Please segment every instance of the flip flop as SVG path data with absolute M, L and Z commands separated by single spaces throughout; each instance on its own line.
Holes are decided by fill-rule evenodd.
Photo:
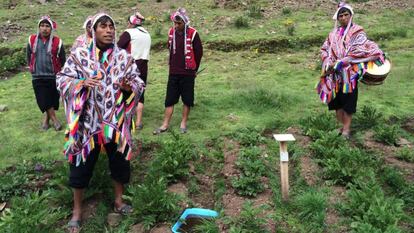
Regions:
M 50 125 L 48 124 L 43 124 L 42 123 L 41 128 L 43 131 L 47 131 L 50 127 Z
M 133 211 L 133 209 L 131 205 L 128 205 L 126 204 L 124 205 L 120 208 L 116 208 L 114 204 L 114 208 L 113 210 L 114 212 L 125 216 L 131 214 Z
M 62 126 L 61 123 L 58 122 L 54 124 L 54 127 L 56 131 L 58 131 L 62 130 Z
M 67 225 L 67 228 L 70 233 L 79 233 L 81 229 L 81 221 L 79 220 L 70 220 Z
M 137 128 L 138 130 L 142 130 L 143 128 L 143 124 L 141 123 L 142 124 L 138 124 Z
M 180 132 L 183 134 L 187 133 L 188 129 L 187 131 L 187 128 L 180 128 Z
M 164 129 L 160 128 L 158 128 L 153 131 L 153 135 L 158 135 L 167 131 L 168 129 L 169 128 Z

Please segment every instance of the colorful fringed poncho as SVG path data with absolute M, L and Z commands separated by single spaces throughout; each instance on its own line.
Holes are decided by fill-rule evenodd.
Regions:
M 342 86 L 343 93 L 351 93 L 356 88 L 357 82 L 365 72 L 366 68 L 366 62 L 379 59 L 383 61 L 383 53 L 379 48 L 377 44 L 372 41 L 368 40 L 366 34 L 361 26 L 351 23 L 347 28 L 341 27 L 335 27 L 333 31 L 331 32 L 321 48 L 322 68 L 322 76 L 316 88 L 321 101 L 328 104 L 336 95 Z M 325 73 L 332 64 L 334 66 L 333 73 L 325 75 Z
M 92 43 L 88 48 L 80 47 L 72 52 L 62 70 L 57 76 L 57 87 L 61 94 L 65 107 L 66 116 L 68 124 L 67 139 L 64 149 L 64 153 L 70 162 L 75 162 L 77 167 L 81 161 L 85 162 L 91 150 L 95 147 L 96 143 L 101 145 L 110 142 L 114 142 L 118 144 L 118 151 L 123 153 L 126 149 L 126 160 L 130 159 L 132 150 L 131 125 L 132 118 L 139 98 L 144 88 L 144 83 L 139 77 L 139 72 L 135 63 L 125 50 L 121 50 L 115 45 L 100 56 L 100 61 L 96 63 L 95 55 L 100 53 L 99 49 L 91 53 L 96 48 Z M 87 88 L 83 86 L 83 79 L 93 78 L 101 80 L 102 87 Z M 129 96 L 121 90 L 120 85 L 123 79 L 128 80 L 129 85 L 132 87 L 132 92 Z

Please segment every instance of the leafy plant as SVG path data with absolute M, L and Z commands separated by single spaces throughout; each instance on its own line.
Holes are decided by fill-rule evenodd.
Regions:
M 212 219 L 205 219 L 207 220 L 203 220 L 201 224 L 195 226 L 194 231 L 196 233 L 219 233 L 220 231 L 218 227 L 217 222 Z
M 383 121 L 383 117 L 382 113 L 378 112 L 374 107 L 370 106 L 364 105 L 361 111 L 357 114 L 353 123 L 354 126 L 360 129 L 369 129 L 373 128 L 377 126 Z
M 232 185 L 237 191 L 240 195 L 247 196 L 255 196 L 259 193 L 263 192 L 264 186 L 261 181 L 261 177 L 265 174 L 266 168 L 260 156 L 262 151 L 257 147 L 245 148 L 247 149 L 242 150 L 237 161 L 236 162 L 236 166 L 240 169 L 241 173 L 240 176 L 232 180 Z
M 398 152 L 396 156 L 398 159 L 409 162 L 414 162 L 414 150 L 407 147 L 405 147 L 398 151 Z
M 287 7 L 283 7 L 282 10 L 282 14 L 285 15 L 290 15 L 292 11 L 291 8 Z
M 139 185 L 133 185 L 128 188 L 127 193 L 125 198 L 131 202 L 134 209 L 133 217 L 134 215 L 138 220 L 143 222 L 147 229 L 159 222 L 171 221 L 176 215 L 179 211 L 180 207 L 178 205 L 180 199 L 176 194 L 168 192 L 167 187 L 167 181 L 163 178 L 147 177 L 143 184 Z
M 14 53 L 10 56 L 8 55 L 3 56 L 0 61 L 0 74 L 7 71 L 14 71 L 26 63 L 25 53 L 23 51 L 19 51 Z
M 389 145 L 395 145 L 397 141 L 398 137 L 398 130 L 399 130 L 398 126 L 395 126 L 383 125 L 379 127 L 376 127 L 374 130 L 374 137 L 377 141 L 385 143 Z
M 0 201 L 6 201 L 14 196 L 23 196 L 32 192 L 38 190 L 44 186 L 50 187 L 54 184 L 48 181 L 54 177 L 49 172 L 56 167 L 53 161 L 49 161 L 42 159 L 38 158 L 34 158 L 28 161 L 25 160 L 15 166 L 0 172 L 0 183 L 2 184 L 0 187 Z
M 262 17 L 262 13 L 260 5 L 255 4 L 251 4 L 248 6 L 248 10 L 247 10 L 249 17 L 256 18 L 260 18 Z
M 295 32 L 296 28 L 295 22 L 292 20 L 290 19 L 288 19 L 284 21 L 283 24 L 285 26 L 286 32 L 288 36 L 293 36 Z
M 64 212 L 60 211 L 60 207 L 51 208 L 49 201 L 50 191 L 46 191 L 42 193 L 36 192 L 22 198 L 16 198 L 12 200 L 10 209 L 6 209 L 2 214 L 0 221 L 0 232 L 31 232 L 35 233 L 52 232 L 57 222 L 65 216 Z
M 247 128 L 242 128 L 238 129 L 235 133 L 232 134 L 232 137 L 238 141 L 242 146 L 254 146 L 264 142 L 265 138 L 261 135 L 261 131 L 257 129 L 250 127 L 245 127 Z
M 231 226 L 229 232 L 232 233 L 248 233 L 252 232 L 259 233 L 264 233 L 268 232 L 264 229 L 264 225 L 266 222 L 266 220 L 262 218 L 258 217 L 259 216 L 263 213 L 264 207 L 254 208 L 253 204 L 254 203 L 250 201 L 246 201 L 243 205 L 242 210 L 239 215 L 233 219 L 232 220 Z
M 355 180 L 355 184 L 350 184 L 348 193 L 347 191 L 348 202 L 344 204 L 344 209 L 346 213 L 354 219 L 354 221 L 351 225 L 354 229 L 365 228 L 379 229 L 383 232 L 392 229 L 397 230 L 398 222 L 403 218 L 404 214 L 402 209 L 403 205 L 403 201 L 390 197 L 386 197 L 374 177 L 376 175 L 372 172 L 370 172 L 362 179 Z
M 320 160 L 323 167 L 323 174 L 326 179 L 329 179 L 338 184 L 346 184 L 353 181 L 356 178 L 360 176 L 369 170 L 371 166 L 369 165 L 373 164 L 369 155 L 359 149 L 355 149 L 347 147 L 341 146 L 333 151 L 332 157 Z
M 299 212 L 298 216 L 300 220 L 305 222 L 307 224 L 303 224 L 306 226 L 307 232 L 322 232 L 324 229 L 324 222 L 326 214 L 327 202 L 327 198 L 325 194 L 312 190 L 301 194 L 297 197 L 295 199 L 294 205 Z
M 346 144 L 346 142 L 344 138 L 337 135 L 337 132 L 333 131 L 323 134 L 321 134 L 320 138 L 315 141 L 311 143 L 310 147 L 314 154 L 316 158 L 320 159 L 322 159 L 317 161 L 322 162 L 324 162 L 322 160 L 334 157 L 334 151 L 341 146 L 347 145 Z
M 249 27 L 249 23 L 247 18 L 244 16 L 240 16 L 238 17 L 237 17 L 234 23 L 234 24 L 236 27 L 237 28 L 245 28 Z
M 232 185 L 237 191 L 237 193 L 243 196 L 249 196 L 254 197 L 258 195 L 256 194 L 263 192 L 264 190 L 264 186 L 258 176 L 249 176 L 241 175 L 238 177 L 233 179 L 232 181 Z
M 320 138 L 326 132 L 334 130 L 336 126 L 336 122 L 333 116 L 334 115 L 324 112 L 320 114 L 315 116 L 314 115 L 304 118 L 301 119 L 300 122 L 302 128 L 305 134 L 313 138 L 314 139 Z
M 176 181 L 183 178 L 188 177 L 189 173 L 189 166 L 188 162 L 192 159 L 194 159 L 196 154 L 193 146 L 186 140 L 182 138 L 177 134 L 173 132 L 172 134 L 172 138 L 163 142 L 160 150 L 156 152 L 156 157 L 153 161 L 150 168 L 150 173 L 159 177 L 165 177 L 168 183 Z

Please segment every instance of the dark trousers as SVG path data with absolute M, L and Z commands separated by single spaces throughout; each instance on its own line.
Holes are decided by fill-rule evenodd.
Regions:
M 73 188 L 82 189 L 88 187 L 91 178 L 93 174 L 93 170 L 99 156 L 101 145 L 95 143 L 95 148 L 91 151 L 87 158 L 85 163 L 82 163 L 77 166 L 74 164 L 70 164 L 69 186 Z M 130 161 L 125 160 L 125 156 L 121 153 L 117 151 L 117 144 L 112 142 L 104 145 L 106 152 L 108 156 L 108 161 L 112 179 L 122 184 L 128 183 L 130 179 Z

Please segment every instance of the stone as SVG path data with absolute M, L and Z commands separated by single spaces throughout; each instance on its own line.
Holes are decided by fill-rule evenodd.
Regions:
M 136 224 L 132 226 L 131 226 L 129 231 L 127 232 L 130 233 L 145 233 L 145 229 L 143 224 Z

